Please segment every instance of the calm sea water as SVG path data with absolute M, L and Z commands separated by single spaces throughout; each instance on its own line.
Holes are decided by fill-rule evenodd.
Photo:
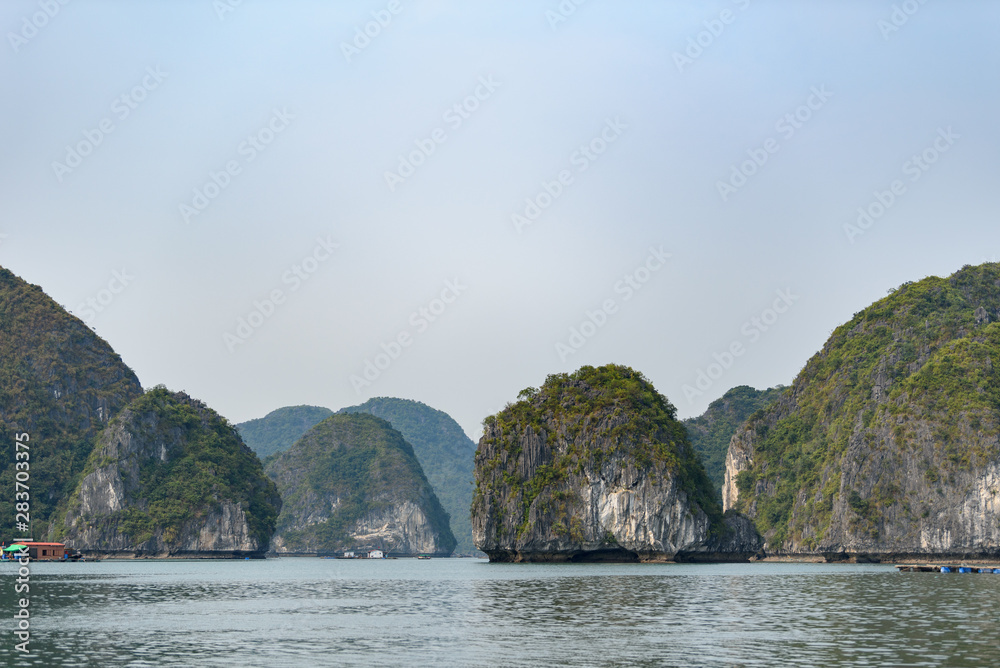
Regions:
M 887 566 L 786 564 L 695 565 L 508 565 L 468 559 L 356 561 L 287 558 L 262 561 L 166 561 L 32 564 L 30 658 L 13 651 L 14 568 L 0 564 L 0 604 L 7 620 L 0 643 L 0 664 L 12 666 L 519 666 L 1000 666 L 1000 575 L 902 574 Z

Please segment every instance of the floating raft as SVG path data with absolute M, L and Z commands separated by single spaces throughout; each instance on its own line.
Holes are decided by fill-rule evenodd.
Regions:
M 900 572 L 927 572 L 950 573 L 979 574 L 1000 574 L 1000 567 L 988 566 L 967 566 L 921 564 L 917 565 L 895 565 Z

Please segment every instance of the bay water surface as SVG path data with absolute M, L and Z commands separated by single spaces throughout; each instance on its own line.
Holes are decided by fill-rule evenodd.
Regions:
M 31 564 L 31 655 L 14 651 L 15 565 L 0 563 L 0 605 L 7 620 L 0 643 L 0 665 L 16 666 L 636 666 L 1000 666 L 1000 575 L 898 573 L 892 566 L 770 563 L 706 565 L 652 564 L 495 564 L 473 559 L 348 560 L 287 558 L 258 561 L 106 561 L 95 563 Z

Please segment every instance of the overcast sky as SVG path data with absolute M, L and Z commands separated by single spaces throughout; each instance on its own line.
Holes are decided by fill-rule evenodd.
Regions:
M 130 2 L 4 0 L 0 7 L 0 123 L 0 264 L 43 289 L 108 340 L 147 388 L 161 383 L 199 398 L 236 423 L 286 405 L 311 404 L 337 409 L 380 395 L 419 400 L 450 414 L 476 439 L 483 419 L 550 374 L 616 361 L 644 372 L 687 418 L 734 386 L 788 384 L 838 325 L 898 284 L 998 258 L 1000 3 L 987 1 L 825 2 L 742 0 L 712 2 L 375 0 L 360 2 L 209 0 Z

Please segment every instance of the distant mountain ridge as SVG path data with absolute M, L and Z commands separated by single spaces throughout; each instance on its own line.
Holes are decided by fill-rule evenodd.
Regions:
M 280 554 L 332 554 L 344 551 L 377 549 L 393 555 L 449 555 L 455 546 L 447 515 L 422 471 L 410 445 L 387 421 L 365 413 L 339 413 L 319 423 L 288 449 L 268 460 L 267 473 L 278 485 L 284 503 L 271 548 Z
M 740 426 L 754 413 L 772 403 L 786 387 L 778 386 L 765 390 L 758 390 L 744 385 L 730 389 L 720 398 L 712 402 L 701 416 L 683 420 L 690 442 L 700 457 L 707 473 L 720 496 L 725 477 L 725 460 L 731 438 Z
M 387 420 L 411 445 L 423 471 L 449 516 L 452 530 L 457 540 L 456 551 L 461 554 L 474 554 L 470 513 L 472 499 L 475 444 L 448 414 L 418 401 L 387 397 L 375 397 L 360 405 L 343 408 L 337 413 L 368 413 Z M 326 408 L 311 406 L 291 406 L 277 409 L 260 418 L 238 424 L 237 428 L 247 444 L 263 459 L 287 450 L 310 429 L 335 413 Z
M 451 527 L 457 541 L 456 551 L 461 554 L 470 554 L 474 552 L 470 514 L 473 490 L 473 471 L 476 446 L 454 419 L 447 414 L 418 401 L 377 396 L 360 405 L 341 409 L 340 413 L 366 412 L 386 420 L 411 444 L 425 474 L 450 517 Z
M 237 424 L 236 427 L 244 441 L 262 460 L 276 453 L 286 450 L 314 426 L 334 413 L 331 409 L 322 407 L 301 405 L 280 408 L 272 411 L 263 417 Z

